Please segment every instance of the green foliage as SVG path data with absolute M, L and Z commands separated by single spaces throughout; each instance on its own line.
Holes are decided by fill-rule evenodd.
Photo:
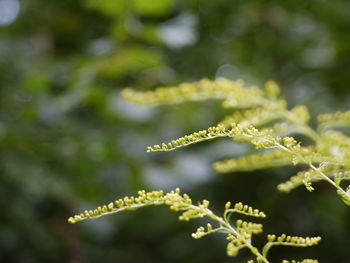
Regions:
M 147 2 L 140 0 L 131 0 L 133 1 L 121 0 L 111 1 L 105 0 L 101 1 L 91 0 L 85 0 L 85 4 L 87 7 L 96 9 L 101 11 L 108 15 L 122 15 L 126 12 L 135 12 L 141 15 L 148 16 L 157 16 L 167 14 L 171 10 L 173 5 L 175 1 L 173 0 L 165 0 L 163 1 L 151 0 Z
M 186 194 L 181 195 L 178 188 L 165 194 L 162 190 L 158 191 L 147 192 L 143 190 L 138 192 L 138 196 L 125 197 L 116 201 L 89 211 L 87 210 L 83 213 L 69 218 L 67 221 L 73 224 L 86 219 L 92 219 L 121 212 L 127 210 L 134 210 L 143 207 L 153 205 L 167 205 L 172 210 L 177 212 L 180 211 L 183 213 L 179 216 L 179 220 L 186 221 L 198 218 L 209 218 L 218 225 L 214 228 L 211 223 L 207 223 L 206 227 L 200 226 L 192 236 L 193 238 L 198 239 L 210 234 L 218 232 L 225 234 L 228 241 L 227 248 L 227 255 L 231 257 L 235 257 L 241 249 L 246 248 L 255 256 L 256 262 L 260 262 L 269 263 L 267 258 L 270 248 L 274 246 L 284 246 L 305 247 L 317 245 L 321 239 L 320 237 L 305 237 L 287 236 L 284 234 L 278 237 L 271 234 L 267 236 L 267 242 L 261 251 L 252 244 L 252 236 L 263 232 L 263 225 L 239 219 L 233 225 L 230 221 L 231 215 L 235 213 L 258 218 L 264 218 L 267 216 L 262 212 L 249 206 L 237 202 L 232 209 L 230 201 L 226 203 L 223 217 L 218 216 L 209 209 L 209 201 L 205 200 L 194 205 L 192 199 Z M 319 262 L 315 260 L 311 262 Z
M 186 225 L 179 227 L 176 220 L 156 209 L 159 220 L 153 220 L 153 209 L 140 211 L 141 215 L 128 220 L 122 215 L 115 220 L 92 221 L 89 227 L 82 226 L 70 227 L 65 224 L 66 217 L 79 210 L 114 198 L 115 194 L 126 195 L 139 189 L 175 188 L 175 181 L 193 195 L 207 194 L 213 207 L 224 200 L 243 200 L 263 209 L 271 218 L 264 223 L 265 230 L 272 225 L 275 232 L 292 232 L 300 230 L 299 234 L 315 233 L 327 237 L 327 241 L 316 252 L 321 261 L 347 263 L 350 256 L 348 241 L 350 226 L 350 211 L 340 202 L 334 203 L 326 187 L 317 187 L 317 192 L 306 199 L 307 191 L 282 197 L 272 189 L 279 177 L 290 175 L 296 168 L 272 169 L 252 174 L 209 176 L 205 163 L 232 156 L 231 144 L 219 144 L 225 141 L 198 145 L 189 152 L 179 151 L 168 155 L 144 154 L 145 144 L 179 136 L 215 124 L 225 113 L 214 103 L 194 104 L 144 112 L 121 101 L 118 96 L 120 87 L 132 86 L 144 91 L 146 87 L 171 85 L 205 76 L 212 78 L 223 76 L 234 79 L 240 76 L 250 83 L 260 83 L 272 77 L 280 83 L 291 104 L 300 103 L 307 104 L 313 113 L 325 113 L 346 109 L 349 101 L 350 64 L 349 27 L 349 1 L 337 0 L 328 2 L 292 0 L 281 1 L 211 0 L 198 1 L 136 0 L 44 0 L 30 1 L 10 0 L 1 2 L 1 20 L 9 14 L 6 4 L 20 3 L 20 12 L 12 24 L 0 24 L 0 205 L 2 213 L 0 228 L 0 258 L 8 263 L 49 262 L 136 262 L 175 262 L 184 261 L 194 263 L 225 261 L 225 255 L 220 252 L 218 239 L 205 240 L 206 244 L 178 238 L 182 231 L 187 233 Z M 207 177 L 199 177 L 194 168 L 190 176 L 186 173 L 188 162 L 194 162 L 191 167 L 207 171 Z M 176 39 L 165 39 L 169 27 L 176 30 Z M 191 41 L 174 48 L 171 44 L 189 36 Z M 293 258 L 307 258 L 301 249 L 294 252 Z M 283 249 L 271 254 L 271 258 L 282 258 Z M 279 125 L 279 132 L 284 135 L 285 125 Z M 207 252 L 210 245 L 210 253 L 195 253 L 201 249 Z M 153 180 L 157 171 L 160 179 Z M 243 146 L 236 150 L 241 154 Z M 201 152 L 193 158 L 195 151 Z
M 226 173 L 236 171 L 243 171 L 287 165 L 308 165 L 309 170 L 301 172 L 286 182 L 279 185 L 277 189 L 287 192 L 303 184 L 310 191 L 314 190 L 312 182 L 324 180 L 336 188 L 338 194 L 346 204 L 350 204 L 350 194 L 347 187 L 342 187 L 341 182 L 349 179 L 348 174 L 349 165 L 350 139 L 344 132 L 333 130 L 333 128 L 346 125 L 350 115 L 346 113 L 327 114 L 318 116 L 319 124 L 317 131 L 309 125 L 310 115 L 306 106 L 299 105 L 289 110 L 286 101 L 280 98 L 278 85 L 271 81 L 266 83 L 264 90 L 253 87 L 245 87 L 242 81 L 231 81 L 224 79 L 219 79 L 214 81 L 204 80 L 198 82 L 181 84 L 178 88 L 174 87 L 166 88 L 158 88 L 154 91 L 140 92 L 135 92 L 128 89 L 124 91 L 124 97 L 138 103 L 157 105 L 178 103 L 190 101 L 213 99 L 224 99 L 223 107 L 232 108 L 236 111 L 213 128 L 197 132 L 161 145 L 148 146 L 148 152 L 169 151 L 203 141 L 223 137 L 229 137 L 239 142 L 249 142 L 258 149 L 266 149 L 262 153 L 222 161 L 214 163 L 214 169 L 219 172 Z M 296 133 L 303 136 L 304 141 L 299 141 L 288 135 Z

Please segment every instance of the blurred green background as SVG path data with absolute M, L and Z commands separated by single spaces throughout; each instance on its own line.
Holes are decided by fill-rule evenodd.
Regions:
M 123 101 L 119 94 L 122 87 L 131 86 L 144 90 L 163 85 L 173 85 L 206 77 L 213 79 L 222 76 L 233 79 L 242 78 L 248 83 L 260 85 L 270 79 L 277 80 L 291 104 L 307 104 L 313 114 L 349 109 L 350 96 L 350 0 L 271 1 L 245 0 L 37 0 L 0 0 L 0 262 L 126 262 L 246 262 L 250 254 L 242 252 L 238 258 L 228 258 L 225 253 L 225 238 L 219 235 L 194 241 L 189 234 L 202 222 L 179 223 L 176 214 L 161 206 L 71 225 L 66 222 L 69 216 L 126 195 L 135 194 L 138 189 L 172 189 L 179 186 L 195 200 L 207 199 L 212 201 L 214 210 L 220 213 L 226 201 L 243 201 L 266 212 L 265 233 L 301 235 L 321 235 L 324 239 L 318 247 L 304 249 L 276 248 L 271 252 L 272 263 L 283 259 L 319 258 L 323 262 L 349 262 L 350 210 L 327 184 L 318 184 L 314 193 L 310 194 L 303 188 L 286 195 L 277 192 L 276 185 L 299 170 L 293 167 L 223 175 L 214 174 L 210 163 L 225 157 L 236 156 L 252 151 L 250 147 L 223 139 L 168 153 L 146 154 L 146 146 L 160 143 L 213 125 L 225 115 L 218 102 L 192 103 L 168 107 L 151 108 L 139 106 Z M 257 244 L 263 244 L 265 240 L 262 234 L 255 239 Z

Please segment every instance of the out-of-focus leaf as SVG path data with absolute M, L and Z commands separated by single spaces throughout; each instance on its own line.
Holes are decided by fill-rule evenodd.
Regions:
M 110 16 L 114 16 L 122 14 L 127 8 L 130 3 L 130 1 L 126 0 L 84 0 L 84 2 L 83 2 L 85 6 L 91 9 L 94 9 L 99 11 L 106 15 Z
M 170 12 L 175 1 L 173 0 L 134 0 L 134 4 L 136 12 L 137 12 L 141 15 L 146 15 L 150 16 L 163 15 L 167 14 Z
M 123 75 L 131 75 L 135 72 L 146 69 L 155 67 L 160 66 L 162 62 L 162 58 L 159 53 L 154 50 L 144 47 L 136 46 L 131 47 L 127 47 L 122 49 L 118 49 L 111 57 L 105 59 L 101 64 L 99 71 L 100 75 L 110 78 L 117 78 Z

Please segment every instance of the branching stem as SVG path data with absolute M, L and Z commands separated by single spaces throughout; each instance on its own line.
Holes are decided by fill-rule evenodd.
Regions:
M 243 241 L 245 247 L 247 247 L 251 252 L 253 254 L 257 257 L 258 262 L 269 263 L 268 259 L 263 255 L 259 252 L 259 250 L 255 247 L 247 240 L 243 237 L 241 235 L 236 229 L 232 227 L 230 223 L 226 220 L 223 219 L 223 218 L 216 215 L 212 213 L 212 211 L 208 209 L 206 209 L 207 213 L 207 216 L 216 221 L 223 227 L 226 229 L 227 233 L 229 233 L 237 237 L 241 240 Z

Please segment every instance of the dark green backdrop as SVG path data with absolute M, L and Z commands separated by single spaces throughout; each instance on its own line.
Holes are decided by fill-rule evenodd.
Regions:
M 216 102 L 195 103 L 170 107 L 146 108 L 124 102 L 119 94 L 121 88 L 129 86 L 142 90 L 161 85 L 173 85 L 181 82 L 221 76 L 233 79 L 241 78 L 251 84 L 261 84 L 270 79 L 277 80 L 292 105 L 299 103 L 308 105 L 313 114 L 349 109 L 350 57 L 350 2 L 346 0 L 287 0 L 283 1 L 233 0 L 36 0 L 0 0 L 0 261 L 9 263 L 36 262 L 170 262 L 246 262 L 249 255 L 242 253 L 237 259 L 225 256 L 225 239 L 219 236 L 194 241 L 189 235 L 196 227 L 196 222 L 185 223 L 177 221 L 177 215 L 164 208 L 151 208 L 69 226 L 65 220 L 71 215 L 126 195 L 135 194 L 138 189 L 170 189 L 180 186 L 195 199 L 211 199 L 215 210 L 220 212 L 226 201 L 243 201 L 268 213 L 265 225 L 265 233 L 288 233 L 294 235 L 321 235 L 324 239 L 318 247 L 304 249 L 274 249 L 271 256 L 275 263 L 284 258 L 318 258 L 323 262 L 349 263 L 350 210 L 326 184 L 319 184 L 311 195 L 303 188 L 286 195 L 278 193 L 275 186 L 298 170 L 294 167 L 223 175 L 214 174 L 210 166 L 212 161 L 241 154 L 250 148 L 224 139 L 195 146 L 170 153 L 146 154 L 145 147 L 214 125 L 225 113 Z M 265 239 L 259 236 L 255 242 L 262 243 Z

